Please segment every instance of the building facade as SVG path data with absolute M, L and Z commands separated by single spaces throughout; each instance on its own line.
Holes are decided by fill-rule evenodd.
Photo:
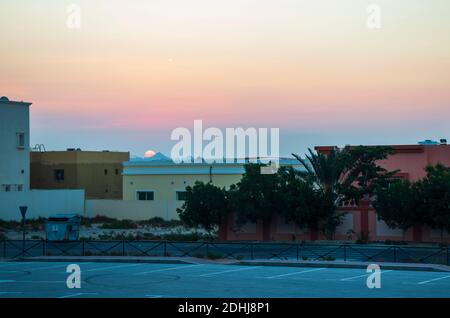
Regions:
M 129 152 L 91 151 L 82 151 L 79 149 L 69 149 L 66 151 L 34 151 L 30 153 L 31 161 L 31 178 L 30 185 L 32 189 L 85 189 L 85 194 L 87 199 L 122 199 L 122 163 L 129 160 Z
M 29 108 L 31 103 L 12 101 L 5 97 L 0 97 L 0 219 L 5 220 L 18 220 L 22 217 L 19 211 L 19 206 L 28 206 L 27 218 L 45 217 L 55 213 L 71 213 L 84 214 L 84 190 L 30 190 L 30 149 Z
M 369 202 L 360 202 L 359 206 L 343 206 L 339 208 L 339 212 L 346 213 L 343 222 L 336 230 L 334 240 L 355 240 L 361 237 L 361 234 L 367 235 L 370 241 L 384 241 L 388 240 L 397 241 L 432 242 L 450 241 L 450 233 L 445 233 L 423 226 L 417 226 L 405 232 L 399 229 L 389 228 L 383 221 L 378 219 L 375 210 Z M 425 166 L 441 163 L 446 166 L 450 166 L 450 147 L 444 140 L 440 143 L 427 143 L 415 145 L 396 145 L 392 146 L 394 153 L 378 163 L 382 167 L 390 171 L 399 169 L 397 177 L 414 181 L 426 176 Z M 293 224 L 287 223 L 283 217 L 274 216 L 270 229 L 270 240 L 288 241 L 297 240 L 325 240 L 325 236 L 319 232 L 299 228 Z M 239 229 L 235 227 L 235 216 L 230 215 L 227 221 L 222 224 L 220 234 L 222 240 L 263 240 L 263 231 L 261 222 L 246 225 Z M 336 146 L 320 146 L 314 148 L 318 152 L 327 154 Z
M 210 182 L 219 187 L 223 187 L 227 188 L 231 185 L 239 182 L 244 172 L 244 163 L 215 163 L 211 164 L 205 163 L 185 163 L 177 164 L 166 157 L 156 155 L 156 159 L 138 160 L 124 162 L 123 181 L 123 197 L 124 201 L 147 204 L 148 208 L 148 213 L 147 218 L 154 216 L 160 216 L 166 219 L 178 219 L 177 208 L 181 207 L 184 201 L 185 190 L 187 186 L 193 186 L 196 181 Z M 299 169 L 303 166 L 297 161 L 293 160 L 281 160 L 280 165 L 292 165 Z
M 0 100 L 0 192 L 7 192 L 24 191 L 29 188 L 29 178 L 30 174 L 29 161 L 29 140 L 30 136 L 29 125 L 29 108 L 32 103 L 11 101 L 6 97 L 1 97 Z

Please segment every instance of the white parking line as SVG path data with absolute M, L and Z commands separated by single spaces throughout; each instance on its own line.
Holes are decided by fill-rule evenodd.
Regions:
M 418 283 L 419 285 L 424 284 L 435 281 L 444 279 L 449 278 L 450 278 L 450 275 L 442 277 L 441 277 L 428 280 L 424 281 Z
M 13 294 L 23 294 L 23 292 L 0 292 L 0 295 Z
M 58 297 L 59 298 L 68 298 L 80 296 L 85 295 L 96 295 L 99 293 L 73 293 L 75 294 L 71 294 Z
M 5 283 L 16 282 L 14 280 L 0 280 L 0 283 Z
M 153 270 L 149 271 L 142 272 L 131 274 L 134 275 L 144 275 L 149 273 L 160 272 L 170 270 L 175 270 L 188 268 L 201 266 L 204 264 L 196 264 L 194 265 L 189 265 L 187 266 L 183 265 L 175 267 L 166 268 Z
M 66 267 L 69 265 L 67 264 L 58 264 L 60 265 L 56 265 L 43 267 L 32 268 L 24 269 L 24 271 L 31 271 L 35 272 L 34 271 L 50 269 L 62 267 Z
M 59 283 L 57 284 L 65 283 L 65 281 L 13 281 L 16 283 L 24 283 L 28 284 L 33 283 L 43 284 L 54 283 Z
M 222 271 L 210 273 L 204 274 L 197 276 L 198 277 L 204 277 L 226 273 L 241 271 L 253 269 L 261 267 L 259 266 L 254 266 L 252 267 L 240 268 L 238 269 Z
M 339 280 L 342 281 L 348 281 L 356 278 L 367 277 L 372 274 L 370 273 L 366 273 L 366 274 L 350 277 L 344 278 Z M 393 271 L 391 270 L 384 270 L 386 271 L 381 271 L 380 273 L 382 274 Z
M 140 263 L 136 264 L 129 264 L 125 265 L 113 266 L 104 267 L 96 268 L 85 270 L 82 269 L 82 272 L 89 272 L 103 270 L 115 269 L 120 268 L 133 267 L 143 265 Z
M 273 276 L 267 277 L 266 278 L 270 279 L 282 277 L 294 275 L 310 272 L 318 271 L 326 269 L 327 268 L 317 268 L 313 269 L 300 271 L 284 274 L 277 275 Z

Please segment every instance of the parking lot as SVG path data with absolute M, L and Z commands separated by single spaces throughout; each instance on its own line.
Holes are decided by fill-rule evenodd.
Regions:
M 92 297 L 135 297 L 139 298 L 180 297 L 257 297 L 265 298 L 298 297 L 450 297 L 450 272 L 437 272 L 393 270 L 384 270 L 381 266 L 381 289 L 369 289 L 366 285 L 368 274 L 365 269 L 291 267 L 279 266 L 250 266 L 215 264 L 173 264 L 151 263 L 102 263 L 84 262 L 78 263 L 81 269 L 81 289 L 69 289 L 66 284 L 67 277 L 66 268 L 70 263 L 62 262 L 1 262 L 0 267 L 0 297 L 40 297 L 63 298 Z

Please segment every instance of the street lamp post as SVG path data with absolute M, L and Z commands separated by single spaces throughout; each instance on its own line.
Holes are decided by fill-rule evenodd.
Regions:
M 25 220 L 27 209 L 29 207 L 25 206 L 20 206 L 19 208 L 22 218 L 22 239 L 22 258 L 24 258 L 25 254 Z

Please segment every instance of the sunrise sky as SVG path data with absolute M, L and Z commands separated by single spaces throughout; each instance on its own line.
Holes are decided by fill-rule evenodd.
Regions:
M 0 94 L 12 99 L 33 102 L 31 110 L 31 144 L 45 144 L 47 150 L 58 150 L 73 147 L 92 150 L 123 150 L 142 157 L 148 148 L 168 154 L 174 142 L 170 140 L 170 132 L 177 127 L 193 128 L 193 119 L 202 119 L 204 126 L 229 127 L 280 127 L 281 154 L 302 153 L 309 147 L 316 145 L 375 144 L 404 144 L 426 139 L 450 138 L 450 1 L 446 0 L 220 0 L 39 0 L 15 0 L 0 2 Z M 368 29 L 366 7 L 371 3 L 379 4 L 382 10 L 381 29 Z M 81 7 L 81 29 L 71 29 L 66 26 L 67 6 L 73 2 Z

